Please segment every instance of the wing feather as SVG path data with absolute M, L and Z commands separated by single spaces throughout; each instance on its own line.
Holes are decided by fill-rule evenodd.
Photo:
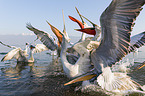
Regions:
M 56 49 L 57 49 L 57 44 L 54 42 L 53 37 L 52 37 L 47 33 L 39 30 L 35 28 L 30 24 L 27 24 L 26 28 L 27 26 L 27 28 L 35 33 L 40 41 L 49 49 L 53 51 Z
M 8 45 L 3 43 L 3 42 L 0 41 L 1 44 L 10 48 L 13 48 L 14 49 L 18 47 Z
M 17 49 L 14 49 L 9 52 L 3 57 L 1 61 L 3 62 L 4 61 L 9 60 L 13 58 L 14 58 L 18 59 L 20 55 L 19 52 L 21 49 L 19 48 L 15 48 Z
M 139 48 L 144 45 L 145 45 L 145 32 L 142 32 L 142 33 L 135 35 L 131 37 L 131 40 L 129 48 L 128 47 L 129 52 L 131 52 L 135 50 L 137 49 L 135 48 Z
M 142 32 L 142 33 L 132 36 L 131 39 L 130 45 L 134 45 L 137 41 L 142 39 L 145 38 L 145 32 Z
M 128 48 L 130 44 L 130 35 L 132 28 L 133 24 L 134 25 L 133 21 L 134 22 L 136 18 L 139 14 L 142 8 L 141 8 L 145 2 L 145 0 L 113 0 L 111 3 L 102 14 L 100 19 L 103 39 L 102 38 L 101 43 L 99 47 L 92 53 L 91 57 L 96 69 L 99 71 L 97 72 L 101 72 L 101 68 L 100 67 L 102 63 L 104 67 L 111 66 L 123 58 L 128 52 Z
M 33 53 L 36 53 L 48 50 L 48 48 L 43 44 L 37 44 L 33 50 Z

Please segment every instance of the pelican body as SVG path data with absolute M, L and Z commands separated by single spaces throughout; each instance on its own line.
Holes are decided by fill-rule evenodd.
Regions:
M 99 47 L 93 50 L 90 55 L 91 55 L 91 59 L 90 59 L 94 66 L 95 70 L 89 74 L 93 74 L 97 79 L 93 82 L 97 82 L 98 85 L 101 86 L 102 89 L 113 92 L 120 92 L 118 93 L 128 92 L 128 90 L 134 91 L 141 90 L 141 92 L 145 91 L 141 85 L 131 79 L 126 73 L 112 72 L 111 69 L 112 65 L 114 65 L 118 62 L 129 53 L 130 41 L 130 37 L 133 25 L 133 23 L 139 14 L 141 10 L 143 5 L 145 4 L 145 0 L 112 0 L 111 4 L 108 6 L 102 14 L 100 18 L 101 30 L 101 41 Z M 75 82 L 74 80 L 71 81 Z M 81 77 L 78 78 L 81 79 Z M 93 75 L 88 75 L 91 76 Z
M 1 61 L 4 61 L 9 60 L 13 58 L 14 58 L 18 61 L 16 62 L 26 62 L 30 63 L 34 62 L 33 52 L 34 53 L 36 53 L 41 52 L 47 50 L 48 50 L 46 46 L 42 44 L 37 44 L 36 46 L 30 45 L 30 49 L 29 56 L 26 51 L 29 49 L 24 50 L 24 51 L 20 48 L 16 48 L 7 53 L 2 59 Z M 25 47 L 28 48 L 28 45 Z

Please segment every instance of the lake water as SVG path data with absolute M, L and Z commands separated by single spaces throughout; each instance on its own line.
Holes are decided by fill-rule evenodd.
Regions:
M 60 61 L 56 59 L 56 56 L 52 56 L 48 54 L 47 55 L 48 51 L 44 51 L 46 52 L 38 53 L 34 54 L 35 62 L 31 64 L 25 64 L 19 63 L 17 64 L 16 60 L 4 61 L 6 62 L 0 62 L 0 96 L 14 96 L 12 95 L 19 96 L 40 96 L 38 95 L 45 96 L 91 96 L 98 95 L 105 96 L 103 95 L 108 95 L 102 92 L 89 92 L 85 93 L 80 91 L 74 91 L 76 86 L 80 85 L 80 83 L 73 84 L 68 86 L 64 86 L 62 85 L 70 80 L 64 75 Z M 22 36 L 20 35 L 16 36 L 6 35 L 2 35 L 4 36 L 0 36 L 0 41 L 4 42 L 2 43 L 8 44 L 14 46 L 21 47 L 23 50 L 26 42 L 31 42 L 37 37 L 33 36 Z M 133 81 L 134 80 L 142 85 L 145 85 L 145 66 L 141 69 L 128 74 L 132 77 Z M 141 48 L 140 48 L 138 54 L 135 54 L 135 65 L 133 66 L 136 66 L 144 61 L 145 61 L 145 46 Z M 12 49 L 0 44 L 0 59 L 2 59 L 5 54 L 2 53 L 6 53 Z M 131 61 L 133 57 L 132 53 L 127 56 L 128 59 L 129 57 Z M 142 94 L 135 93 L 131 95 L 140 95 Z M 35 43 L 41 43 L 39 40 Z

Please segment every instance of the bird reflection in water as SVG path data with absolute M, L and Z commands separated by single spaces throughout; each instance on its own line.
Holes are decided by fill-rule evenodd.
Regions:
M 13 66 L 2 68 L 1 70 L 4 74 L 3 75 L 12 79 L 18 79 L 22 78 L 23 74 L 22 76 L 24 70 L 29 69 L 29 70 L 30 71 L 25 71 L 28 72 L 32 72 L 32 71 L 34 68 L 34 62 L 30 63 L 22 62 L 17 62 L 16 66 L 12 67 Z M 28 67 L 29 65 L 29 68 Z M 25 72 L 24 72 L 24 73 L 25 73 Z

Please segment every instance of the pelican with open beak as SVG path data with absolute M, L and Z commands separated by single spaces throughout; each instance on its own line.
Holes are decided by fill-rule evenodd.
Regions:
M 110 4 L 102 14 L 100 18 L 101 26 L 101 32 L 102 38 L 99 47 L 91 52 L 91 61 L 94 65 L 95 70 L 91 73 L 97 75 L 94 75 L 97 79 L 94 82 L 98 83 L 99 86 L 101 86 L 101 88 L 108 91 L 121 93 L 130 92 L 127 90 L 134 91 L 143 92 L 143 90 L 145 91 L 141 85 L 131 79 L 126 73 L 112 72 L 111 70 L 111 66 L 116 64 L 118 62 L 129 53 L 128 49 L 130 45 L 130 34 L 132 30 L 133 23 L 140 12 L 145 2 L 144 0 L 138 0 L 140 1 L 134 0 L 112 0 L 111 4 Z M 88 76 L 92 76 L 93 75 L 88 75 Z

